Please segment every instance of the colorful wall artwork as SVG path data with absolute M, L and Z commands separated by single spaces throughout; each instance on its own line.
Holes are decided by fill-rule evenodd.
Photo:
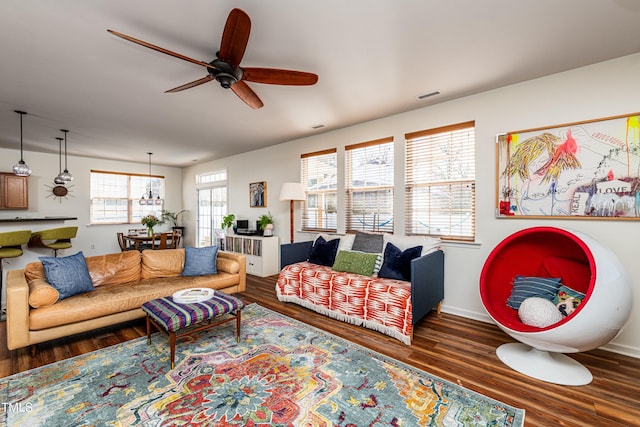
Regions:
M 612 117 L 549 127 L 510 132 L 497 136 L 497 182 L 496 215 L 503 218 L 524 217 L 554 217 L 573 218 L 640 219 L 640 133 L 639 112 L 629 115 Z

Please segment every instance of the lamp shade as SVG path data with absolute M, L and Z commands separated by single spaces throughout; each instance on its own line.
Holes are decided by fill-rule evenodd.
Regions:
M 292 182 L 286 182 L 282 184 L 280 193 L 279 198 L 280 201 L 297 200 L 306 200 L 304 189 L 302 183 Z

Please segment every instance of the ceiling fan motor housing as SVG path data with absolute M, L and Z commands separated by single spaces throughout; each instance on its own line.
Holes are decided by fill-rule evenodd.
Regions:
M 207 69 L 210 75 L 217 81 L 218 81 L 223 88 L 228 89 L 235 83 L 241 80 L 243 73 L 240 67 L 235 68 L 227 62 L 218 58 L 208 64 L 215 66 L 215 69 L 209 68 Z

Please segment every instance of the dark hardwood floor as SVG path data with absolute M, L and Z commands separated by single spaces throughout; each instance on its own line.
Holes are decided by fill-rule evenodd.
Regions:
M 413 345 L 409 346 L 379 333 L 331 319 L 291 303 L 281 303 L 276 299 L 274 287 L 276 277 L 261 278 L 248 276 L 247 291 L 238 295 L 247 303 L 256 302 L 263 306 L 314 326 L 394 358 L 477 392 L 509 404 L 526 410 L 525 425 L 533 427 L 550 426 L 640 426 L 640 360 L 601 350 L 597 350 L 571 355 L 590 369 L 595 377 L 590 385 L 578 387 L 560 386 L 533 379 L 517 373 L 501 363 L 495 354 L 496 347 L 505 342 L 514 341 L 496 326 L 452 315 L 431 313 L 415 328 Z M 0 346 L 0 378 L 12 374 L 92 351 L 145 335 L 144 321 L 133 322 L 39 345 L 36 357 L 32 358 L 27 348 L 9 352 L 4 345 Z M 0 336 L 5 337 L 5 322 L 0 324 Z

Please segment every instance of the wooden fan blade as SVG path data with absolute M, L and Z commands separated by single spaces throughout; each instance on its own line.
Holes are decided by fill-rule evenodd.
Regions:
M 243 10 L 235 8 L 230 13 L 227 19 L 223 33 L 218 57 L 223 60 L 231 64 L 234 68 L 238 67 L 243 57 L 249 38 L 251 26 L 251 22 L 249 17 Z
M 119 37 L 137 44 L 183 60 L 212 69 L 217 69 L 216 67 L 205 62 L 196 60 L 175 52 L 173 52 L 158 46 L 152 44 L 118 32 L 110 29 L 107 29 L 108 32 Z
M 244 102 L 252 108 L 257 109 L 261 108 L 264 104 L 253 90 L 243 81 L 238 81 L 231 86 L 231 90 Z
M 165 91 L 165 93 L 173 93 L 181 91 L 200 85 L 214 80 L 214 78 L 213 77 L 208 75 L 200 79 L 185 84 L 169 90 Z
M 319 78 L 316 74 L 298 71 L 267 68 L 255 68 L 251 67 L 245 68 L 243 66 L 243 80 L 258 83 L 284 85 L 312 85 L 316 83 Z

